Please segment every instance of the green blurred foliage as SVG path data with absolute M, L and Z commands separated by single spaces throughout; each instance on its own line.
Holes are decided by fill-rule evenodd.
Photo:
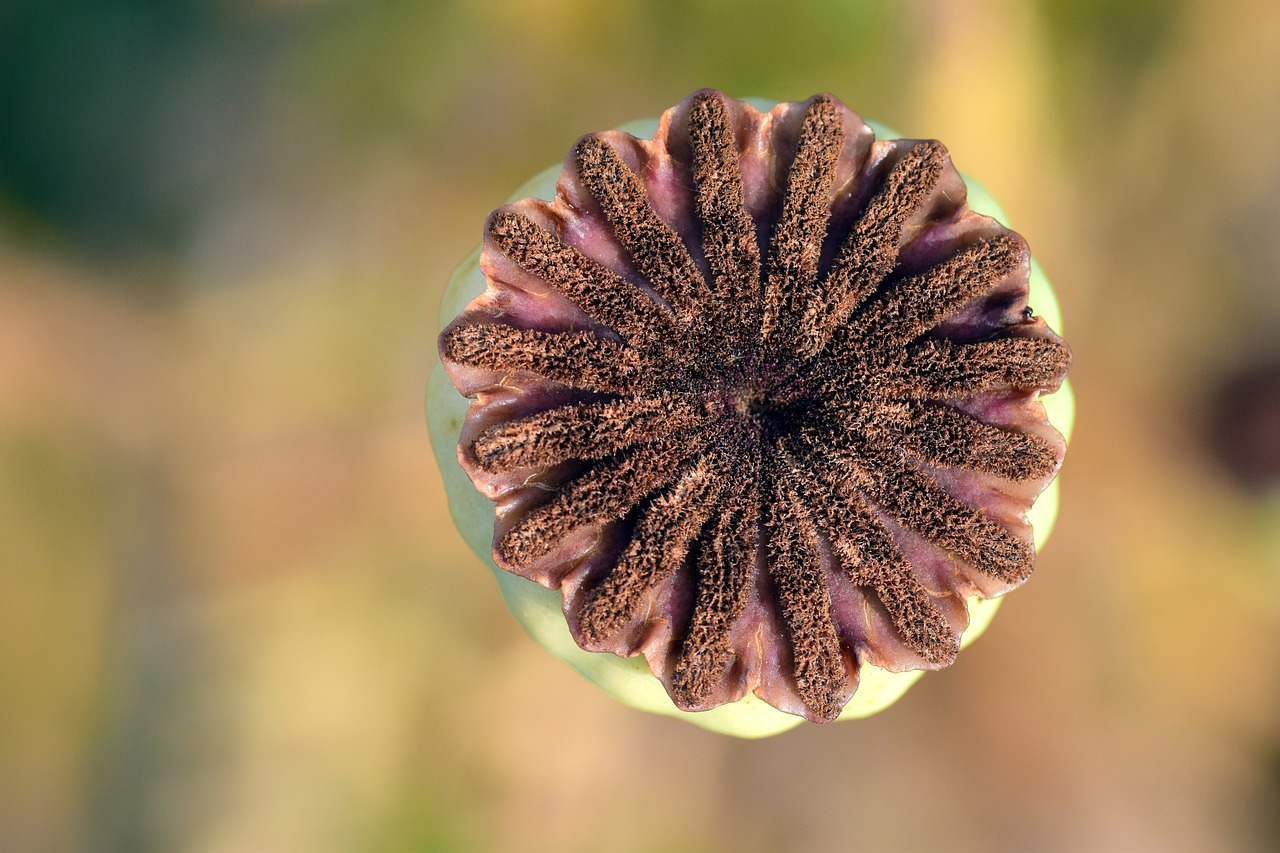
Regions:
M 201 129 L 223 138 L 236 130 L 216 122 L 243 123 L 242 101 L 250 98 L 277 35 L 199 0 L 12 0 L 0 10 L 0 184 L 13 225 L 99 256 L 116 257 L 150 249 L 173 249 L 187 235 L 200 211 L 200 198 L 214 189 L 220 152 L 208 146 L 212 139 L 192 139 Z M 214 157 L 215 169 L 197 160 Z M 212 122 L 201 112 L 219 111 Z M 192 91 L 201 102 L 192 110 Z
M 1178 35 L 1179 24 L 1185 18 L 1186 0 L 1134 0 L 1120 4 L 1107 0 L 1038 0 L 1049 44 L 1060 53 L 1096 57 L 1108 70 L 1130 73 L 1141 71 L 1159 59 Z

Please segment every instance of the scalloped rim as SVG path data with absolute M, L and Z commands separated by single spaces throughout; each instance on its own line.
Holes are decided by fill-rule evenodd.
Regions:
M 676 707 L 641 656 L 626 658 L 581 650 L 573 640 L 563 616 L 560 593 L 499 569 L 491 558 L 492 534 L 495 517 L 494 505 L 475 489 L 457 461 L 457 442 L 470 400 L 457 393 L 438 360 L 429 376 L 427 417 L 431 444 L 440 469 L 451 516 L 471 550 L 489 567 L 512 614 L 534 641 L 622 703 L 643 711 L 676 717 L 715 732 L 745 738 L 759 738 L 779 734 L 805 721 L 800 717 L 777 710 L 750 694 L 741 700 L 706 711 L 689 713 Z M 892 705 L 925 673 L 921 670 L 894 673 L 866 664 L 860 669 L 858 689 L 837 720 L 867 717 Z M 439 327 L 455 316 L 488 286 L 478 264 L 479 246 L 464 259 L 451 276 L 442 298 Z M 1054 331 L 1063 334 L 1059 302 L 1041 266 L 1032 258 L 1029 303 Z M 1059 499 L 1059 478 L 1055 478 L 1028 511 L 1037 552 L 1043 547 L 1056 521 Z M 1069 443 L 1074 422 L 1075 397 L 1068 379 L 1056 393 L 1043 397 L 1048 418 Z M 963 649 L 985 632 L 1003 600 L 974 598 L 969 601 L 970 623 L 960 642 Z M 561 164 L 543 170 L 514 191 L 507 202 L 525 198 L 554 199 Z M 1008 216 L 984 187 L 963 173 L 970 209 L 1008 225 Z M 659 120 L 645 119 L 622 124 L 618 129 L 640 138 L 652 138 Z M 863 118 L 881 140 L 901 137 L 880 123 Z M 741 99 L 764 112 L 777 103 L 752 97 Z

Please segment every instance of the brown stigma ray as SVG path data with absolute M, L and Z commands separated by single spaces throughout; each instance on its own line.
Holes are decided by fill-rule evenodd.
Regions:
M 495 325 L 457 327 L 441 338 L 441 355 L 454 363 L 484 370 L 505 373 L 516 371 L 529 372 L 572 387 L 609 393 L 624 393 L 636 386 L 642 364 L 635 351 L 584 332 L 552 333 Z
M 679 707 L 689 710 L 700 710 L 722 704 L 728 670 L 736 661 L 730 633 L 746 608 L 759 550 L 759 496 L 752 490 L 742 496 L 737 507 L 712 520 L 710 529 L 703 538 L 695 565 L 694 608 L 671 678 L 671 695 Z M 741 698 L 731 687 L 733 699 Z
M 896 164 L 848 236 L 830 272 L 825 278 L 819 291 L 806 307 L 803 327 L 808 333 L 800 343 L 804 354 L 812 358 L 825 347 L 835 329 L 841 326 L 852 312 L 865 301 L 896 265 L 902 229 L 909 218 L 916 213 L 936 186 L 946 163 L 946 149 L 937 142 L 925 141 L 917 144 Z
M 729 112 L 721 97 L 708 93 L 695 97 L 690 117 L 689 130 L 695 189 L 695 215 L 701 226 L 702 248 L 711 272 L 711 290 L 714 296 L 711 326 L 723 345 L 733 341 L 749 341 L 754 337 L 758 320 L 753 309 L 760 299 L 761 261 L 755 225 L 746 209 L 740 158 Z
M 667 396 L 648 399 L 642 398 L 572 405 L 541 412 L 532 416 L 506 422 L 487 431 L 475 440 L 473 450 L 480 465 L 487 470 L 496 471 L 518 467 L 555 465 L 572 459 L 587 460 L 601 459 L 638 444 L 647 444 L 674 433 L 700 425 L 703 419 L 700 407 L 692 400 Z
M 494 214 L 489 223 L 487 233 L 494 247 L 536 278 L 557 290 L 592 317 L 638 349 L 653 348 L 663 351 L 668 340 L 678 333 L 678 326 L 668 310 L 655 302 L 616 272 L 602 267 L 539 226 L 526 216 L 514 210 L 503 210 Z
M 852 694 L 848 669 L 844 663 L 839 636 L 831 616 L 831 596 L 819 552 L 818 528 L 813 514 L 803 500 L 782 476 L 774 482 L 766 523 L 770 574 L 787 630 L 795 687 L 810 718 L 820 722 L 834 719 Z
M 1012 337 L 1000 340 L 966 344 L 958 344 L 947 340 L 925 339 L 906 347 L 900 374 L 893 385 L 893 392 L 917 399 L 949 399 L 989 392 L 1006 392 L 1020 388 L 1041 388 L 1055 390 L 1071 361 L 1070 351 L 1060 342 L 1045 339 Z
M 1060 467 L 1065 445 L 1046 420 L 1038 395 L 1059 387 L 1071 352 L 1026 306 L 1029 253 L 1021 237 L 965 208 L 963 186 L 943 146 L 933 141 L 876 141 L 859 118 L 831 95 L 779 106 L 766 115 L 716 92 L 701 92 L 668 113 L 650 142 L 612 133 L 584 137 L 573 150 L 554 202 L 521 201 L 490 216 L 481 263 L 491 286 L 441 336 L 441 356 L 457 387 L 474 396 L 459 456 L 474 481 L 499 503 L 493 553 L 500 567 L 552 587 L 565 586 L 565 616 L 577 643 L 588 650 L 643 655 L 678 707 L 701 711 L 752 693 L 776 707 L 820 722 L 836 718 L 854 691 L 864 662 L 894 670 L 946 667 L 956 656 L 969 597 L 1000 595 L 1028 578 L 1035 556 L 1022 514 Z
M 881 602 L 905 645 L 920 656 L 923 665 L 933 667 L 950 665 L 958 650 L 959 636 L 950 626 L 894 541 L 892 536 L 861 495 L 851 488 L 851 481 L 834 479 L 835 468 L 802 465 L 797 461 L 805 454 L 795 451 L 795 442 L 788 442 L 784 449 L 788 456 L 788 476 L 795 481 L 804 483 L 812 511 L 824 518 L 823 529 L 829 537 L 830 547 L 842 570 L 854 585 L 870 590 Z
M 580 140 L 574 161 L 580 179 L 608 218 L 619 243 L 631 256 L 638 270 L 679 316 L 691 321 L 697 314 L 697 304 L 707 293 L 706 283 L 678 233 L 652 209 L 642 179 L 628 168 L 616 151 L 605 140 L 589 135 Z
M 830 99 L 817 97 L 806 110 L 795 156 L 790 165 L 781 212 L 771 242 L 762 318 L 762 336 L 767 341 L 788 338 L 798 317 L 798 304 L 803 302 L 817 278 L 818 261 L 829 215 L 829 203 L 837 162 L 844 140 L 840 114 Z
M 617 564 L 591 593 L 580 614 L 580 632 L 586 647 L 602 649 L 612 644 L 633 616 L 642 599 L 684 565 L 691 547 L 713 510 L 725 486 L 722 464 L 712 455 L 705 455 L 693 462 L 673 485 L 657 497 L 643 510 L 636 525 L 636 535 L 632 537 Z

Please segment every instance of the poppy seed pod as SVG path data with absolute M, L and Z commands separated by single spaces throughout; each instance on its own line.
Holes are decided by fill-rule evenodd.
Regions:
M 488 218 L 482 249 L 458 269 L 446 292 L 439 367 L 430 382 L 428 408 L 433 441 L 459 529 L 494 570 L 509 607 L 534 638 L 626 703 L 743 737 L 772 734 L 796 724 L 865 716 L 892 704 L 923 671 L 944 667 L 987 625 L 1001 595 L 1025 581 L 1056 514 L 1055 482 L 1073 415 L 1070 393 L 1060 389 L 1071 360 L 1049 284 L 989 196 L 957 172 L 940 142 L 896 139 L 827 95 L 774 107 L 703 90 L 666 112 L 655 126 L 588 135 L 577 142 L 553 186 L 545 173 Z

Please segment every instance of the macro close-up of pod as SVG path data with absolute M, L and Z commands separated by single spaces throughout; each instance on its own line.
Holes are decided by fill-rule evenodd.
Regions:
M 444 299 L 440 359 L 427 406 L 453 515 L 474 550 L 495 569 L 508 605 L 535 639 L 624 702 L 743 737 L 773 734 L 797 723 L 866 716 L 893 703 L 923 671 L 946 667 L 986 625 L 1002 595 L 1027 580 L 1056 513 L 1056 490 L 1044 495 L 1062 465 L 1072 415 L 1069 389 L 1060 391 L 1070 360 L 1054 295 L 1026 246 L 985 192 L 960 176 L 941 142 L 891 138 L 828 95 L 773 106 L 703 90 L 646 126 L 585 136 L 575 145 L 553 186 L 543 174 L 488 218 L 482 251 L 458 269 Z
M 1070 0 L 546 2 L 189 2 L 12 0 L 0 17 L 0 705 L 0 851 L 432 851 L 501 853 L 1280 851 L 1280 153 L 1280 8 L 1272 1 L 1089 3 Z

